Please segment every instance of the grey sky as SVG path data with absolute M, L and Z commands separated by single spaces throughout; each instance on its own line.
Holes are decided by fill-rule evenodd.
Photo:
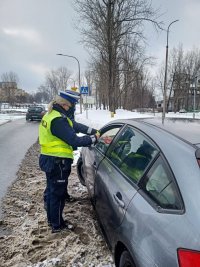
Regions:
M 83 47 L 79 42 L 82 38 L 79 34 L 73 27 L 73 22 L 75 15 L 71 5 L 71 0 L 0 0 L 0 74 L 7 72 L 12 71 L 18 74 L 20 81 L 19 86 L 23 89 L 30 92 L 35 90 L 44 82 L 45 74 L 48 70 L 55 69 L 61 66 L 65 66 L 74 72 L 75 77 L 78 71 L 77 62 L 73 59 L 65 57 L 56 56 L 56 52 L 75 56 L 79 59 L 82 72 L 86 66 L 87 54 Z M 169 49 L 182 43 L 184 49 L 190 49 L 200 46 L 200 39 L 199 35 L 200 29 L 200 18 L 199 14 L 200 8 L 200 0 L 152 0 L 153 5 L 160 8 L 161 12 L 165 14 L 161 18 L 165 23 L 167 27 L 171 21 L 178 19 L 181 20 L 170 27 L 169 41 Z M 166 33 L 164 32 L 158 34 L 148 25 L 147 30 L 148 52 L 160 62 L 165 59 Z
M 178 19 L 179 21 L 171 25 L 169 29 L 169 51 L 174 47 L 178 47 L 178 45 L 182 43 L 184 51 L 192 49 L 195 47 L 200 49 L 200 34 L 199 36 L 200 28 L 200 18 L 199 14 L 200 10 L 200 0 L 152 0 L 153 5 L 161 9 L 162 17 L 160 18 L 165 24 L 165 29 L 167 29 L 168 25 L 173 21 Z M 158 63 L 165 60 L 165 56 L 167 37 L 167 33 L 163 31 L 158 34 L 152 31 L 149 31 L 148 36 L 149 45 L 148 49 L 151 55 L 157 58 Z

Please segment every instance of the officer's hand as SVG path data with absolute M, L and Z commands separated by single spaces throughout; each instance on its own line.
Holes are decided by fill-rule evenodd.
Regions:
M 98 140 L 100 137 L 100 133 L 97 131 L 95 135 L 96 139 Z

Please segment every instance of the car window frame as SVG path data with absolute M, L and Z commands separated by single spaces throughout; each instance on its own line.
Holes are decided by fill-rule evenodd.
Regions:
M 122 176 L 126 178 L 126 180 L 129 180 L 132 185 L 134 185 L 135 188 L 139 188 L 138 184 L 139 184 L 140 181 L 148 171 L 151 167 L 155 160 L 156 160 L 160 153 L 160 149 L 154 141 L 146 134 L 135 126 L 129 124 L 125 124 L 123 128 L 119 131 L 117 135 L 114 139 L 108 150 L 107 148 L 106 155 L 107 159 L 114 167 L 118 169 L 118 170 L 122 175 Z M 151 160 L 144 170 L 144 171 L 137 183 L 135 182 L 116 165 L 109 157 L 109 155 L 113 149 L 115 145 L 119 140 L 121 135 L 127 128 L 131 128 L 132 129 L 138 133 L 151 143 L 157 150 L 158 151 L 154 158 Z
M 177 182 L 173 172 L 163 154 L 164 153 L 160 153 L 154 161 L 152 165 L 150 167 L 145 173 L 140 181 L 138 185 L 139 187 L 138 193 L 140 193 L 147 202 L 159 213 L 174 214 L 181 215 L 185 213 L 185 207 L 183 198 Z M 180 209 L 165 208 L 160 206 L 143 188 L 144 187 L 145 179 L 146 179 L 149 172 L 153 170 L 151 169 L 154 168 L 158 161 L 158 160 L 162 160 L 166 168 L 167 168 L 167 172 L 170 174 L 171 180 L 172 181 L 174 185 L 180 202 L 181 202 L 182 208 Z
M 120 127 L 119 131 L 118 132 L 113 139 L 105 151 L 106 152 L 104 152 L 97 147 L 99 146 L 97 146 L 99 141 L 96 142 L 98 143 L 94 145 L 94 148 L 100 153 L 105 156 L 106 156 L 107 153 L 110 148 L 111 146 L 112 148 L 113 142 L 114 144 L 117 137 L 121 131 L 125 126 L 125 124 L 123 123 L 115 123 L 107 125 L 100 129 L 100 137 L 106 132 L 110 130 L 115 128 Z

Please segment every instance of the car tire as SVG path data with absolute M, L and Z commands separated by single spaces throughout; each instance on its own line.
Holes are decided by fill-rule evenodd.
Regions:
M 78 177 L 80 181 L 83 186 L 86 186 L 85 181 L 83 167 L 83 162 L 81 157 L 80 156 L 77 162 L 77 171 Z
M 119 267 L 135 267 L 134 261 L 133 260 L 130 254 L 126 249 L 121 255 L 119 265 Z

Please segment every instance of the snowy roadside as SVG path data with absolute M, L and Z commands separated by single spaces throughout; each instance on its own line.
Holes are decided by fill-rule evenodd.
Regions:
M 64 211 L 64 217 L 75 225 L 75 230 L 71 232 L 52 234 L 46 222 L 45 212 L 43 206 L 43 192 L 45 185 L 44 173 L 40 171 L 38 164 L 39 146 L 36 142 L 28 151 L 23 161 L 17 174 L 17 179 L 10 188 L 3 202 L 4 217 L 0 227 L 4 234 L 0 236 L 0 266 L 9 267 L 50 267 L 55 266 L 64 267 L 68 266 L 77 267 L 103 267 L 114 266 L 110 252 L 104 240 L 97 222 L 93 208 L 88 197 L 86 188 L 82 186 L 78 180 L 74 166 L 69 181 L 69 192 L 76 198 L 76 202 L 66 204 Z
M 0 114 L 0 125 L 2 125 L 8 122 L 19 119 L 24 118 L 25 118 L 25 115 L 13 114 Z
M 120 109 L 116 109 L 116 113 L 113 118 L 112 116 L 111 118 L 111 113 L 107 110 L 94 109 L 84 110 L 83 111 L 81 115 L 80 112 L 79 108 L 80 109 L 79 105 L 77 105 L 77 109 L 75 117 L 77 121 L 90 126 L 97 129 L 101 127 L 108 122 L 118 119 L 138 118 L 151 117 L 157 117 L 161 118 L 162 117 L 162 113 L 141 113 L 133 111 L 134 112 Z M 0 113 L 0 125 L 4 123 L 9 121 L 18 119 L 23 118 L 25 119 L 25 114 L 27 109 L 15 110 L 10 109 L 6 111 L 10 113 Z M 192 112 L 190 113 L 180 113 L 168 112 L 170 113 L 166 113 L 166 118 L 178 118 L 193 119 L 194 114 Z M 196 112 L 195 115 L 195 119 L 200 119 L 200 112 Z

